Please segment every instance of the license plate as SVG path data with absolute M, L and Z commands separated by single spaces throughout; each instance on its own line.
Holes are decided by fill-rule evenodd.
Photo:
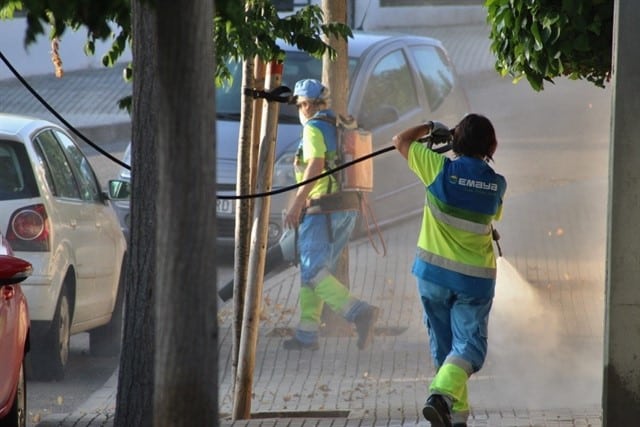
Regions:
M 223 199 L 218 199 L 216 200 L 217 204 L 216 209 L 218 214 L 233 214 L 233 206 L 234 202 L 233 200 Z

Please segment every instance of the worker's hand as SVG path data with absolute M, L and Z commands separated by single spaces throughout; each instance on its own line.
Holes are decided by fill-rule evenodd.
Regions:
M 451 135 L 451 131 L 449 127 L 442 123 L 437 121 L 430 121 L 429 123 L 431 130 L 430 134 L 437 139 L 440 138 L 449 138 Z
M 298 201 L 300 200 L 296 199 L 291 206 L 287 211 L 284 218 L 284 223 L 283 225 L 285 229 L 294 229 L 298 227 L 301 218 L 302 212 L 304 205 L 304 200 Z

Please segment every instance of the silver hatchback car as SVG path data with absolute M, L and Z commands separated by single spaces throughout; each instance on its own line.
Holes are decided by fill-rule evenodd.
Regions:
M 354 37 L 348 41 L 350 90 L 347 111 L 357 119 L 359 126 L 372 132 L 374 151 L 390 146 L 392 136 L 405 128 L 430 120 L 435 120 L 454 126 L 469 109 L 468 100 L 457 76 L 454 66 L 441 42 L 432 38 L 408 35 L 373 34 L 354 31 Z M 373 165 L 374 187 L 367 199 L 378 225 L 383 226 L 421 213 L 424 205 L 424 189 L 399 156 L 388 153 L 375 157 Z M 219 196 L 233 196 L 236 190 L 237 170 L 237 154 L 241 100 L 242 67 L 240 63 L 230 63 L 229 67 L 233 75 L 233 85 L 219 88 L 216 93 L 217 192 Z M 274 190 L 294 184 L 293 161 L 302 131 L 295 106 L 281 103 L 277 137 L 273 181 Z M 291 46 L 284 45 L 285 57 L 282 85 L 293 88 L 297 80 L 308 78 L 321 79 L 322 61 Z M 217 243 L 221 247 L 234 245 L 235 222 L 234 200 L 219 198 L 217 202 Z M 272 195 L 269 228 L 269 244 L 277 242 L 283 231 L 281 219 L 292 192 Z M 120 202 L 121 219 L 127 218 L 127 207 Z M 119 178 L 127 180 L 130 172 L 124 169 Z

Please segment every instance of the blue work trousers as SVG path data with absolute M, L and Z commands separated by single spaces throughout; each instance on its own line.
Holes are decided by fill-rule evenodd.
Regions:
M 306 214 L 299 226 L 298 233 L 298 248 L 300 259 L 301 282 L 303 286 L 315 286 L 314 277 L 324 268 L 335 274 L 338 259 L 349 240 L 356 223 L 359 211 L 338 211 L 333 213 Z
M 424 321 L 428 331 L 431 355 L 437 368 L 441 367 L 448 356 L 460 358 L 469 363 L 473 370 L 468 374 L 479 371 L 485 362 L 487 351 L 488 325 L 489 314 L 492 304 L 492 298 L 480 298 L 453 291 L 437 284 L 418 278 L 417 281 L 419 293 L 424 311 Z

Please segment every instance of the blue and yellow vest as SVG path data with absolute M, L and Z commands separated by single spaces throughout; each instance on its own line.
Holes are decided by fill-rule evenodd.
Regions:
M 462 156 L 454 160 L 433 152 L 424 145 L 412 143 L 408 155 L 409 168 L 425 183 L 426 193 L 423 220 L 418 242 L 418 250 L 412 269 L 415 276 L 450 289 L 478 297 L 493 297 L 495 288 L 496 264 L 492 236 L 492 222 L 501 218 L 503 198 L 506 190 L 506 180 L 498 174 L 482 159 Z
M 337 156 L 337 130 L 335 124 L 335 117 L 330 110 L 322 110 L 315 114 L 303 127 L 303 136 L 300 141 L 296 156 L 296 182 L 302 181 L 304 171 L 309 158 L 309 152 L 314 151 L 318 153 L 322 152 L 325 159 L 325 170 L 331 169 L 335 167 Z M 313 198 L 326 194 L 335 192 L 339 190 L 339 186 L 334 176 L 327 176 L 318 180 L 314 186 L 308 197 Z

